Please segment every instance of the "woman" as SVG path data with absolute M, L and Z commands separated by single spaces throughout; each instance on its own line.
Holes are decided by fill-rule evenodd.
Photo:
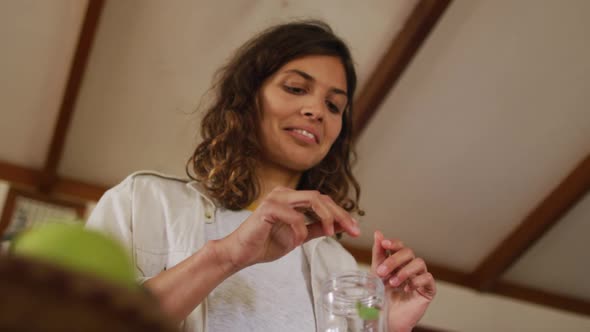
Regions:
M 343 232 L 355 237 L 360 234 L 358 223 L 350 214 L 358 211 L 359 187 L 350 169 L 351 131 L 351 106 L 356 83 L 355 71 L 348 48 L 323 22 L 293 22 L 270 28 L 245 44 L 219 73 L 214 89 L 216 95 L 201 124 L 202 142 L 197 148 L 186 167 L 194 181 L 188 183 L 154 173 L 136 173 L 106 193 L 97 206 L 88 222 L 90 226 L 103 229 L 118 237 L 129 247 L 144 285 L 160 300 L 163 310 L 191 331 L 273 331 L 278 330 L 309 331 L 315 329 L 314 306 L 321 282 L 332 272 L 356 269 L 355 261 L 331 236 Z M 398 240 L 387 239 L 377 230 L 374 240 L 371 270 L 381 277 L 390 290 L 403 284 L 403 292 L 388 292 L 390 330 L 409 331 L 421 317 L 436 293 L 435 283 L 424 262 Z M 350 185 L 355 191 L 354 199 L 349 198 Z

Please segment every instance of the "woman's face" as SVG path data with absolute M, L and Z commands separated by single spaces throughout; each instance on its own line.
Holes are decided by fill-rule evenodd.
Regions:
M 343 113 L 348 103 L 346 87 L 346 74 L 340 58 L 332 56 L 315 55 L 299 58 L 287 63 L 265 81 L 260 89 L 259 100 L 262 112 L 260 131 L 264 161 L 296 172 L 302 172 L 315 166 L 325 157 L 341 131 Z

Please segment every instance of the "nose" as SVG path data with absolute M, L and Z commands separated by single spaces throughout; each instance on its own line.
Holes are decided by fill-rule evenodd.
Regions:
M 314 100 L 309 102 L 308 104 L 303 107 L 302 106 L 301 112 L 303 116 L 311 120 L 323 121 L 324 113 L 324 107 L 322 102 L 317 100 L 316 101 L 314 97 Z

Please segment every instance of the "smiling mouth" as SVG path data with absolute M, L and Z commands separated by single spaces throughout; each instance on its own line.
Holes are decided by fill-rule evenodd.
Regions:
M 319 143 L 319 139 L 312 133 L 306 130 L 297 128 L 288 128 L 287 130 L 298 134 L 304 137 L 308 138 L 316 143 Z

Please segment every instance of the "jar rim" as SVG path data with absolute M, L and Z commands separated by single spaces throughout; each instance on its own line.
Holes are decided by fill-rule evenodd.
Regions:
M 345 271 L 343 272 L 331 273 L 328 279 L 321 284 L 321 293 L 323 297 L 330 293 L 337 298 L 337 301 L 342 305 L 354 307 L 359 303 L 365 306 L 383 305 L 385 295 L 384 293 L 385 287 L 382 281 L 379 277 L 372 273 L 364 271 Z M 353 296 L 351 297 L 338 295 L 344 290 L 359 287 L 366 288 L 369 286 L 370 291 L 359 296 Z

